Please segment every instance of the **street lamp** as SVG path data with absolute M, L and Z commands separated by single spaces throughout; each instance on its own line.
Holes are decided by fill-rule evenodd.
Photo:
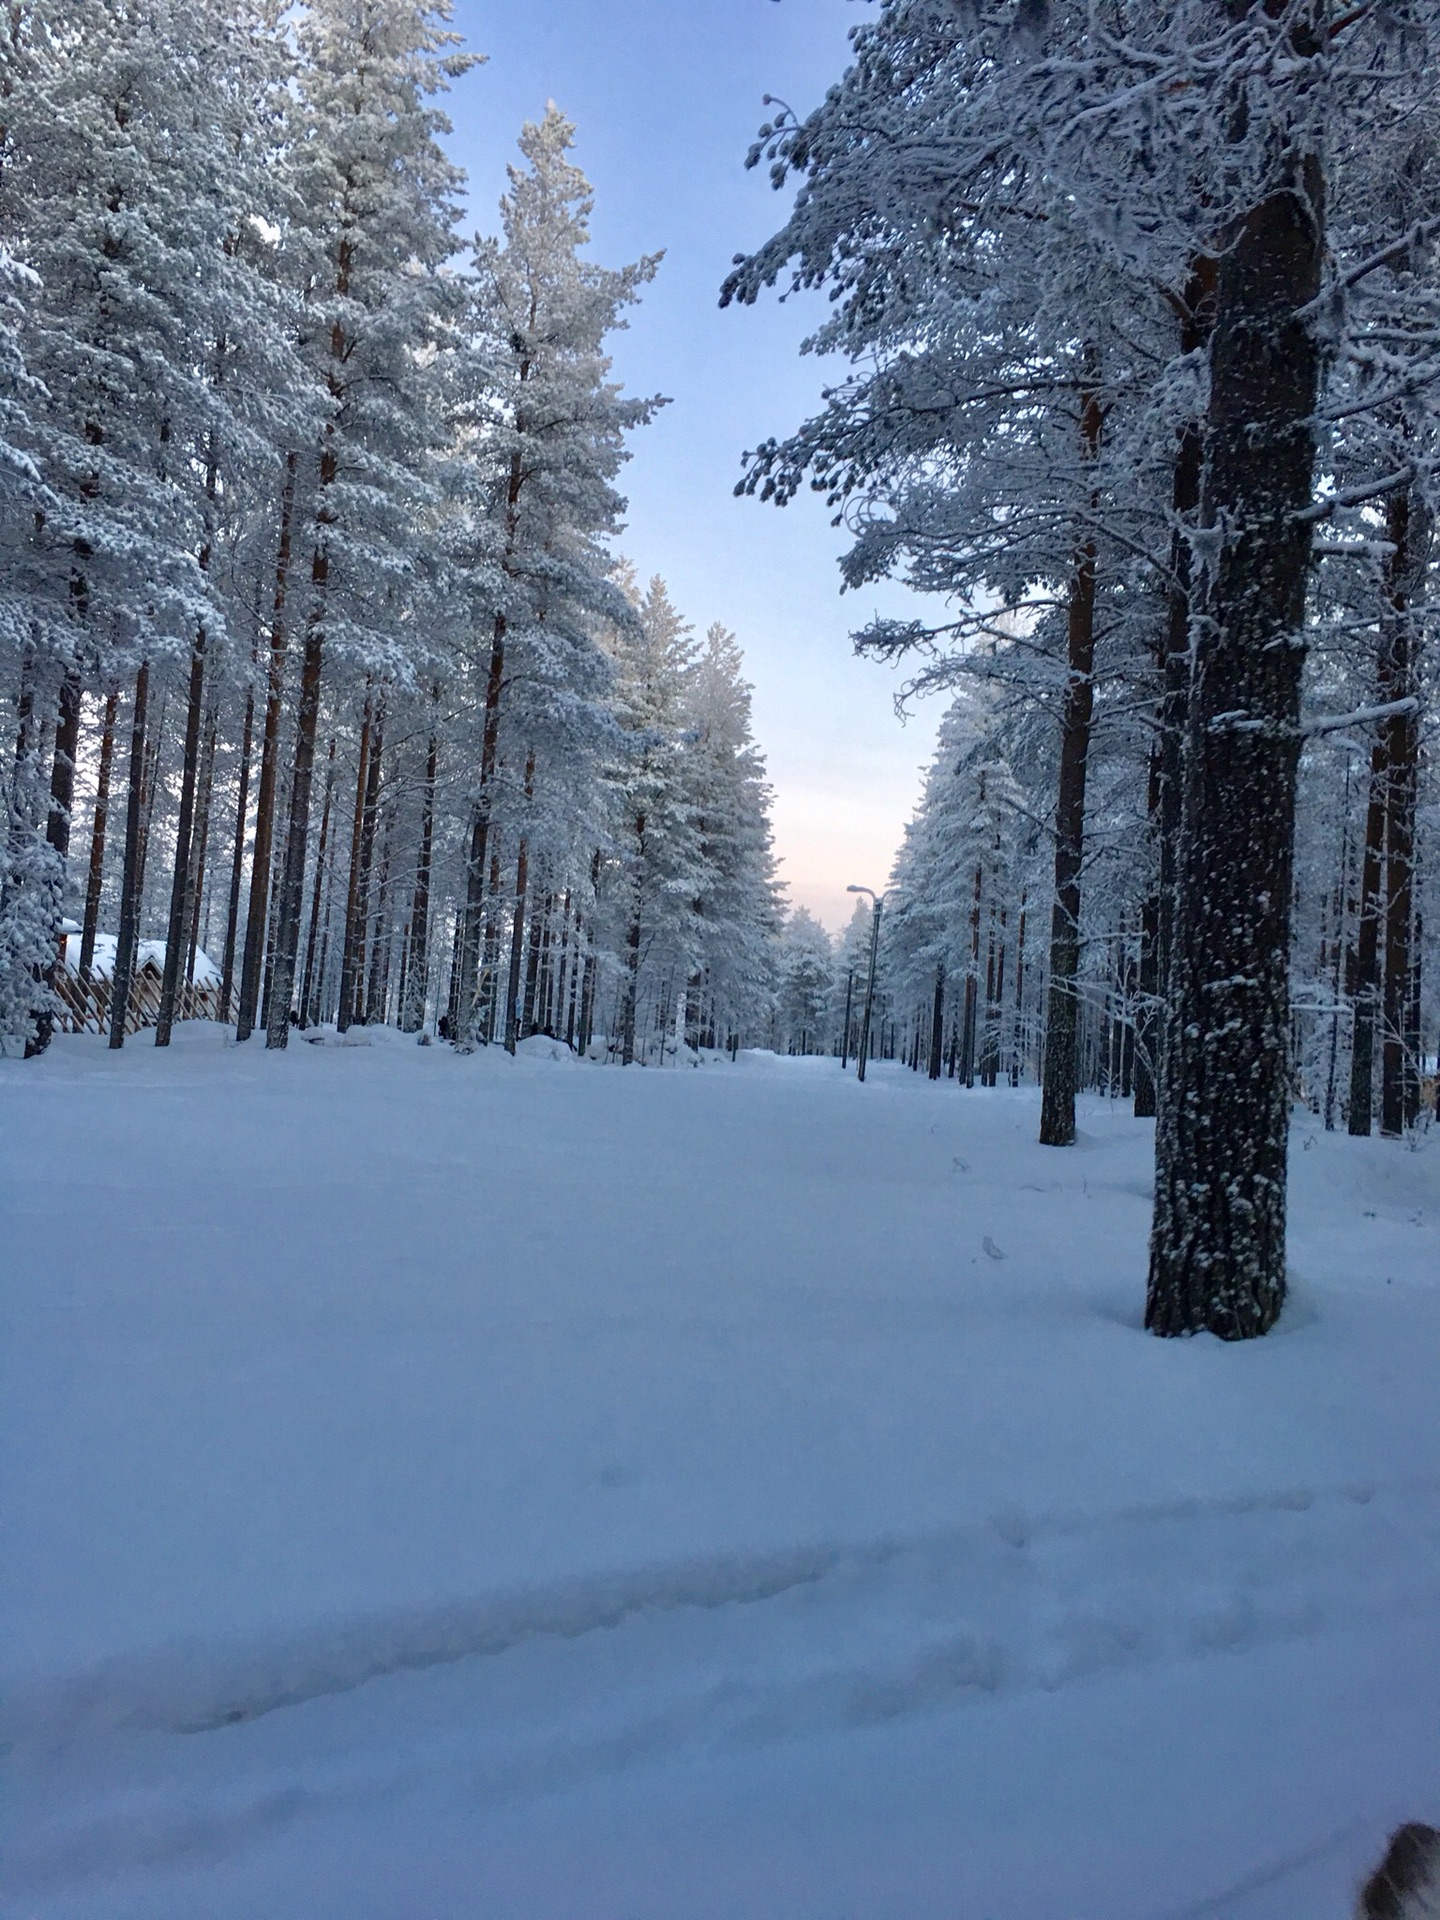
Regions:
M 857 1057 L 857 1081 L 864 1083 L 869 1049 L 869 1035 L 875 985 L 879 937 L 883 905 L 883 897 L 870 888 L 853 884 L 846 887 L 848 893 L 868 895 L 872 901 L 872 925 L 866 989 Z

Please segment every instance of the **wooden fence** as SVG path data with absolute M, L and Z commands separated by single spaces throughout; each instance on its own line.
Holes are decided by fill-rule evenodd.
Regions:
M 52 983 L 62 1006 L 56 1017 L 58 1027 L 64 1032 L 104 1033 L 109 1031 L 112 983 L 109 978 L 92 978 L 87 984 L 67 968 L 56 968 Z M 148 963 L 138 969 L 132 984 L 125 1028 L 127 1036 L 157 1025 L 162 983 L 161 971 Z M 221 1019 L 219 986 L 181 985 L 175 1018 L 214 1020 Z

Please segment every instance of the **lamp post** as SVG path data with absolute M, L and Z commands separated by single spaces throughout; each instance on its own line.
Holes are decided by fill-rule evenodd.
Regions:
M 869 1049 L 869 1036 L 875 986 L 879 936 L 884 898 L 868 887 L 849 885 L 846 892 L 867 895 L 872 899 L 872 925 L 866 990 L 857 1055 L 857 1081 L 864 1083 Z

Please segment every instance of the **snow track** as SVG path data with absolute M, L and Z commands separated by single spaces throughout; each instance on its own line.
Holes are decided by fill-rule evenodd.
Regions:
M 8 1884 L 17 1895 L 156 1864 L 222 1856 L 277 1828 L 346 1810 L 374 1815 L 396 1796 L 463 1790 L 483 1807 L 700 1752 L 738 1753 L 794 1740 L 843 1736 L 1005 1695 L 1059 1690 L 1120 1673 L 1394 1626 L 1433 1614 L 1440 1581 L 1440 1481 L 1422 1480 L 1387 1487 L 1295 1488 L 1092 1515 L 1009 1515 L 947 1534 L 661 1566 L 407 1616 L 352 1621 L 284 1644 L 156 1655 L 32 1694 L 14 1705 L 7 1738 L 41 1778 L 47 1754 L 83 1786 L 80 1805 L 51 1804 L 10 1858 Z M 180 1806 L 165 1778 L 137 1795 L 135 1773 L 191 1774 L 196 1743 L 229 1747 L 208 1795 L 189 1790 Z M 367 1706 L 348 1712 L 339 1696 L 385 1691 L 382 1743 L 369 1735 Z M 471 1670 L 445 1699 L 426 1670 L 469 1664 Z M 243 1727 L 269 1717 L 290 1723 L 280 1740 Z

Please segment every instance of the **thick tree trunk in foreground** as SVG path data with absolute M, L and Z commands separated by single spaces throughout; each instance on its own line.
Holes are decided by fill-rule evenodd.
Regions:
M 120 910 L 110 1009 L 109 1045 L 111 1049 L 123 1048 L 138 940 L 140 882 L 143 870 L 142 841 L 144 833 L 143 810 L 146 766 L 149 663 L 145 660 L 138 669 L 133 704 Z
M 1201 522 L 1217 532 L 1218 550 L 1203 605 L 1191 618 L 1193 660 L 1177 870 L 1176 920 L 1161 1096 L 1146 1325 L 1164 1336 L 1208 1330 L 1226 1339 L 1260 1336 L 1274 1324 L 1285 1299 L 1286 1162 L 1291 1101 L 1288 982 L 1304 614 L 1309 563 L 1319 349 L 1299 311 L 1318 294 L 1324 246 L 1323 173 L 1317 158 L 1295 159 L 1289 179 L 1235 223 L 1219 266 Z
M 1052 920 L 1039 1143 L 1065 1147 L 1075 1140 L 1081 891 L 1088 764 L 1094 701 L 1096 550 L 1094 539 L 1086 536 L 1077 546 L 1069 596 L 1067 630 L 1068 674 L 1063 708 L 1054 872 L 1055 893 Z M 1092 388 L 1083 397 L 1080 427 L 1082 459 L 1094 459 L 1099 449 L 1102 415 L 1098 397 Z
M 1188 532 L 1200 507 L 1204 460 L 1203 422 L 1192 417 L 1180 428 L 1172 487 L 1173 528 L 1165 625 L 1157 652 L 1161 692 L 1158 733 L 1151 761 L 1150 814 L 1157 842 L 1157 881 L 1155 893 L 1142 909 L 1141 996 L 1135 1111 L 1138 1118 L 1157 1115 L 1166 1025 L 1163 1010 L 1169 1006 L 1176 906 L 1178 848 L 1183 800 L 1183 766 L 1190 686 L 1191 545 Z M 1180 349 L 1186 355 L 1197 355 L 1209 342 L 1215 319 L 1216 261 L 1203 255 L 1193 260 L 1180 306 Z

